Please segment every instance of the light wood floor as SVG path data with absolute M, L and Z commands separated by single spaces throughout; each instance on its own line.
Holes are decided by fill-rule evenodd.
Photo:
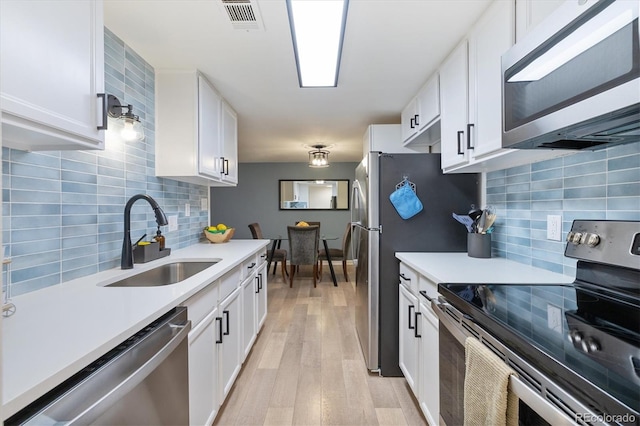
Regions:
M 293 288 L 283 282 L 279 270 L 276 276 L 269 274 L 267 319 L 243 368 L 215 421 L 214 425 L 427 425 L 404 377 L 390 378 L 368 373 L 359 344 L 354 322 L 354 283 L 345 283 L 341 266 L 335 265 L 339 287 L 333 287 L 328 268 L 325 263 L 323 279 L 314 290 L 310 269 L 302 269 L 296 275 Z

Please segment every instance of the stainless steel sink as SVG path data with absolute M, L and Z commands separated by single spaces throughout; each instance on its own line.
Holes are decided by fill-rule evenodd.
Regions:
M 160 265 L 152 269 L 106 285 L 106 287 L 147 287 L 168 285 L 177 283 L 186 279 L 218 263 L 220 259 L 209 261 L 181 261 Z

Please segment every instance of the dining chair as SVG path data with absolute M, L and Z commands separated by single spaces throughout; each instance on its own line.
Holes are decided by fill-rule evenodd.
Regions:
M 281 271 L 284 282 L 286 282 L 286 278 L 285 275 L 289 276 L 286 270 L 288 253 L 285 249 L 276 248 L 273 254 L 272 260 L 274 261 L 274 268 L 273 273 L 275 276 L 275 272 L 278 262 L 281 262 Z M 252 223 L 248 225 L 251 232 L 253 239 L 264 239 L 261 229 L 260 225 L 257 223 Z M 271 258 L 271 250 L 267 250 L 267 259 Z
M 342 244 L 341 248 L 329 248 L 329 253 L 331 260 L 342 260 L 342 265 L 343 271 L 346 281 L 349 282 L 349 278 L 347 270 L 347 265 L 348 251 L 351 240 L 352 223 L 348 223 L 346 227 L 345 231 L 343 235 Z M 322 275 L 322 269 L 323 261 L 328 260 L 326 251 L 325 249 L 321 249 L 318 256 L 319 262 L 319 272 L 320 278 Z
M 289 272 L 290 287 L 292 287 L 294 277 L 296 270 L 299 265 L 313 265 L 313 282 L 315 288 L 317 283 L 318 259 L 319 226 L 287 226 L 290 255 L 289 264 L 290 262 L 290 274 Z

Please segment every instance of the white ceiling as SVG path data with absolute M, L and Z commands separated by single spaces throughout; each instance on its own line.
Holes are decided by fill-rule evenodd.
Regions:
M 263 31 L 234 30 L 219 0 L 105 0 L 105 25 L 155 68 L 200 69 L 238 113 L 239 162 L 307 162 L 307 146 L 317 144 L 331 145 L 331 162 L 359 161 L 362 156 L 362 137 L 368 124 L 399 123 L 401 111 L 486 7 L 490 0 L 350 0 L 339 77 L 337 88 L 299 88 L 285 0 L 257 0 L 264 27 Z

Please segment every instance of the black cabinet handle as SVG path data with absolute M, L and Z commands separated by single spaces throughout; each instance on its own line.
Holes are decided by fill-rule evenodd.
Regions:
M 411 281 L 410 278 L 408 278 L 401 273 L 400 272 L 399 276 L 402 280 L 407 281 Z
M 416 309 L 414 305 L 409 305 L 408 308 L 408 329 L 413 329 L 416 327 L 411 325 L 412 314 L 412 310 Z
M 461 135 L 464 135 L 464 131 L 458 131 L 457 134 L 457 143 L 458 147 L 457 152 L 458 155 L 462 155 L 465 153 L 462 151 L 461 140 Z
M 221 159 L 223 163 L 222 173 L 227 176 L 229 175 L 229 160 L 224 157 L 221 157 Z
M 467 148 L 470 149 L 474 149 L 474 146 L 471 145 L 471 130 L 474 126 L 474 124 L 470 123 L 468 124 L 467 125 Z
M 222 334 L 225 335 L 229 335 L 229 312 L 228 310 L 224 310 L 223 313 L 224 316 L 226 316 L 226 331 Z
M 256 289 L 255 293 L 258 294 L 260 291 L 260 281 L 259 276 L 257 276 L 255 277 L 256 283 Z
M 414 118 L 411 118 L 410 121 L 410 128 L 413 129 L 415 128 L 414 123 Z
M 216 339 L 216 344 L 220 344 L 223 343 L 223 339 L 222 322 L 222 318 L 220 317 L 216 317 L 215 320 L 218 324 L 218 330 L 220 338 L 218 339 Z
M 422 337 L 421 334 L 418 333 L 418 316 L 422 314 L 419 312 L 415 312 L 414 320 L 415 322 L 414 336 L 417 338 L 421 338 Z
M 246 268 L 251 269 L 257 265 L 255 264 L 257 263 L 253 262 Z
M 258 286 L 259 290 L 262 290 L 263 288 L 263 276 L 261 272 L 258 276 Z
M 108 104 L 107 97 L 105 93 L 99 93 L 98 92 L 97 97 L 102 99 L 102 124 L 98 126 L 97 127 L 98 130 L 107 130 L 108 117 L 107 116 L 108 108 Z
M 414 122 L 417 128 L 418 125 L 419 127 L 419 115 L 417 114 L 415 115 L 414 116 Z

